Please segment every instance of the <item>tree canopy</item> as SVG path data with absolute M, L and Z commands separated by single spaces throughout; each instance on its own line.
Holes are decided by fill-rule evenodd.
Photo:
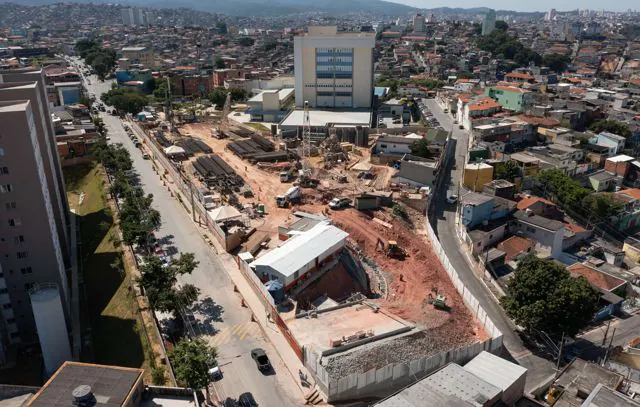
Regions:
M 538 175 L 538 180 L 542 185 L 547 195 L 555 196 L 563 206 L 578 211 L 583 211 L 581 205 L 583 200 L 591 191 L 583 187 L 576 181 L 559 169 L 554 168 L 542 171 Z
M 514 319 L 517 324 L 522 326 L 529 330 L 533 329 L 545 332 L 551 336 L 557 338 L 564 334 L 571 337 L 575 336 L 581 329 L 591 322 L 596 311 L 599 295 L 597 291 L 582 277 L 575 278 L 563 267 L 550 260 L 540 259 L 531 254 L 520 261 L 513 278 L 509 281 L 507 293 L 500 301 L 508 316 Z
M 115 88 L 117 89 L 112 89 L 102 95 L 101 100 L 108 105 L 114 106 L 118 111 L 130 113 L 134 115 L 140 112 L 147 105 L 148 101 L 147 97 L 142 93 L 136 89 L 124 88 Z
M 244 36 L 238 40 L 238 42 L 241 46 L 248 47 L 254 45 L 255 41 L 253 38 Z
M 88 65 L 90 65 L 99 77 L 103 78 L 116 66 L 116 53 L 114 50 L 107 48 L 103 48 L 99 41 L 86 39 L 82 39 L 77 42 L 75 47 L 76 51 L 85 61 Z
M 227 66 L 226 65 L 223 59 L 219 56 L 215 58 L 215 65 L 216 69 L 223 69 Z
M 208 370 L 216 364 L 217 353 L 216 349 L 206 344 L 203 340 L 198 338 L 192 340 L 186 339 L 182 339 L 169 354 L 175 373 L 176 379 L 182 384 L 192 389 L 205 389 L 208 393 L 208 386 L 211 380 Z
M 196 301 L 199 294 L 199 289 L 193 285 L 185 284 L 178 288 L 176 285 L 178 276 L 190 273 L 197 267 L 198 263 L 194 258 L 194 253 L 181 253 L 178 257 L 172 260 L 167 264 L 163 264 L 159 258 L 154 256 L 146 258 L 144 263 L 140 268 L 141 272 L 141 276 L 138 281 L 144 289 L 150 305 L 155 310 L 163 312 L 168 312 L 177 313 L 183 308 L 188 308 Z
M 509 27 L 507 23 L 505 21 L 501 20 L 497 20 L 496 22 L 495 20 L 495 28 L 496 30 L 507 31 Z
M 599 133 L 605 131 L 627 138 L 631 137 L 632 133 L 630 129 L 626 124 L 613 120 L 598 120 L 591 124 L 589 128 L 592 132 Z
M 550 69 L 555 72 L 560 73 L 566 70 L 568 66 L 571 62 L 570 56 L 553 53 L 551 54 L 544 55 L 542 60 L 542 64 Z
M 477 39 L 477 47 L 483 50 L 491 52 L 497 58 L 514 60 L 519 65 L 524 66 L 532 62 L 539 66 L 543 58 L 540 55 L 528 48 L 524 47 L 516 38 L 509 36 L 505 31 L 499 30 L 493 30 L 489 35 L 481 36 Z
M 512 160 L 507 160 L 509 161 L 497 163 L 495 167 L 495 179 L 503 179 L 512 182 L 516 179 L 515 178 L 520 176 L 520 169 L 517 163 Z
M 413 142 L 410 146 L 411 153 L 414 155 L 425 158 L 429 158 L 432 157 L 432 153 L 429 149 L 429 141 L 425 138 L 420 138 Z
M 596 216 L 597 218 L 604 219 L 614 215 L 622 208 L 622 205 L 614 200 L 609 194 L 589 194 L 582 201 L 583 209 L 587 212 Z

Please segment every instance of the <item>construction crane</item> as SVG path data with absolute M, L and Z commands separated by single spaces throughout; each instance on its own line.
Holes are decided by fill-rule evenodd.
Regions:
M 172 103 L 171 86 L 170 79 L 168 76 L 166 79 L 167 82 L 167 86 L 165 94 L 166 100 L 166 109 L 167 107 L 166 115 L 168 120 L 170 124 L 169 128 L 170 132 L 174 132 L 174 117 L 172 107 Z

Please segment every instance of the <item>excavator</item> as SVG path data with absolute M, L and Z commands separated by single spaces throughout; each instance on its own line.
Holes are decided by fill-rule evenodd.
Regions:
M 407 255 L 404 249 L 403 249 L 398 245 L 397 241 L 391 240 L 387 241 L 386 246 L 382 239 L 378 238 L 376 248 L 380 248 L 389 257 L 401 260 L 405 259 Z

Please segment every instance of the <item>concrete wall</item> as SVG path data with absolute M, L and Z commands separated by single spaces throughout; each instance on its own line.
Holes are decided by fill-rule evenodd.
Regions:
M 435 173 L 436 168 L 425 166 L 420 164 L 420 162 L 405 161 L 401 161 L 400 166 L 400 170 L 398 176 L 409 180 L 422 185 L 433 186 L 435 178 Z

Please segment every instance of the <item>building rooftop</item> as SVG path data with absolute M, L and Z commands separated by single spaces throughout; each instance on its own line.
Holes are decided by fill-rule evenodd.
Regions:
M 66 361 L 28 403 L 26 407 L 66 407 L 73 406 L 73 390 L 82 385 L 90 386 L 98 405 L 106 407 L 121 407 L 125 402 L 138 382 L 142 379 L 144 371 L 140 369 L 82 363 Z
M 465 165 L 465 170 L 480 170 L 485 169 L 492 168 L 492 166 L 488 164 L 484 163 L 469 163 Z
M 331 342 L 332 340 L 350 336 L 360 332 L 372 331 L 375 336 L 391 333 L 400 330 L 409 331 L 413 325 L 380 309 L 377 313 L 370 305 L 356 303 L 349 306 L 317 314 L 317 318 L 295 318 L 295 316 L 286 319 L 286 325 L 301 346 L 310 346 L 315 349 L 321 351 L 332 349 Z
M 524 153 L 515 153 L 510 155 L 510 159 L 523 163 L 527 164 L 528 163 L 539 163 L 540 159 L 531 155 Z
M 576 263 L 566 268 L 572 275 L 585 277 L 590 284 L 602 290 L 611 291 L 627 282 L 624 280 L 618 278 L 584 264 L 580 263 Z
M 616 134 L 604 131 L 598 134 L 601 136 L 602 136 L 618 141 L 622 141 L 627 140 L 622 136 L 616 135 Z
M 472 192 L 465 194 L 462 198 L 462 203 L 465 205 L 480 205 L 487 202 L 492 201 L 495 197 L 488 195 L 479 193 Z
M 640 403 L 639 403 L 625 395 L 610 388 L 598 383 L 592 392 L 585 400 L 581 407 L 640 407 Z
M 313 259 L 317 257 L 336 244 L 344 240 L 348 237 L 348 233 L 334 226 L 324 223 L 315 226 L 309 230 L 292 237 L 281 246 L 268 252 L 254 261 L 250 266 L 264 266 L 272 269 L 287 277 L 292 275 Z
M 522 222 L 530 224 L 554 232 L 564 228 L 564 223 L 559 221 L 550 219 L 530 213 L 524 211 L 518 210 L 513 216 L 518 220 Z
M 590 394 L 600 384 L 613 388 L 617 388 L 623 379 L 622 375 L 608 370 L 594 363 L 588 362 L 580 358 L 576 358 L 562 371 L 560 375 L 551 386 L 565 390 L 553 406 L 555 407 L 571 407 L 580 406 L 585 398 L 584 395 Z
M 454 363 L 450 363 L 430 376 L 425 379 L 425 383 L 430 387 L 442 393 L 453 396 L 466 402 L 473 406 L 483 407 L 490 400 L 495 400 L 501 393 L 501 389 L 487 382 L 481 378 L 458 365 Z
M 526 375 L 527 369 L 521 366 L 508 361 L 483 350 L 479 355 L 474 358 L 463 367 L 463 369 L 503 391 L 508 389 L 523 376 Z
M 548 205 L 553 206 L 557 206 L 552 202 L 547 200 L 541 197 L 534 196 L 530 196 L 523 199 L 518 202 L 517 207 L 518 209 L 523 210 L 528 208 L 532 205 L 538 202 L 542 202 Z
M 610 161 L 615 163 L 618 162 L 623 162 L 632 161 L 636 159 L 634 158 L 623 154 L 608 158 L 607 161 Z
M 146 50 L 148 48 L 144 47 L 140 46 L 141 47 L 126 47 L 122 48 L 122 52 L 137 52 Z
M 371 111 L 349 111 L 309 110 L 310 125 L 314 127 L 324 127 L 330 124 L 336 125 L 357 126 L 369 127 L 371 120 Z M 299 127 L 304 125 L 304 110 L 293 110 L 280 124 L 280 126 Z
M 599 181 L 604 181 L 616 178 L 618 176 L 615 174 L 604 170 L 600 170 L 595 172 L 588 177 L 590 178 Z
M 284 88 L 286 89 L 276 90 L 266 90 L 259 93 L 248 100 L 248 102 L 263 102 L 263 98 L 265 93 L 278 93 L 278 97 L 280 101 L 284 100 L 296 91 L 295 90 L 294 88 Z
M 519 236 L 512 236 L 507 239 L 503 241 L 498 244 L 497 248 L 505 252 L 506 254 L 506 260 L 509 261 L 516 259 L 523 254 L 530 253 L 535 246 L 535 242 L 533 240 Z

